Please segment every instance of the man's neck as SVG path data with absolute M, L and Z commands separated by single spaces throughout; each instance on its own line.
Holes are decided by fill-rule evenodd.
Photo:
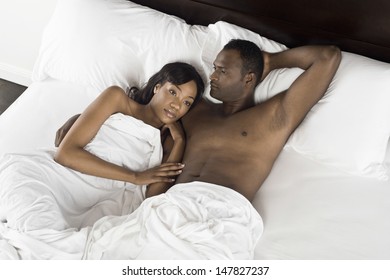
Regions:
M 255 105 L 254 100 L 253 98 L 246 98 L 248 99 L 243 99 L 231 102 L 224 102 L 222 106 L 224 115 L 231 115 L 241 111 L 245 110 L 254 106 Z

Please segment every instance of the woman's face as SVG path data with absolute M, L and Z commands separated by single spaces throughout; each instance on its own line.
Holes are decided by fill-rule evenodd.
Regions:
M 156 114 L 162 122 L 166 124 L 175 122 L 185 115 L 193 104 L 197 94 L 197 87 L 195 81 L 191 81 L 181 85 L 175 85 L 169 82 L 162 84 L 157 84 L 154 89 L 154 95 L 151 101 L 152 109 L 153 107 Z

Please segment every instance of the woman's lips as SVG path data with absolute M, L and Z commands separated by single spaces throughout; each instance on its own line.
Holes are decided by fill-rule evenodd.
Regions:
M 164 109 L 165 114 L 169 117 L 169 118 L 174 119 L 177 117 L 175 113 L 176 112 L 174 112 L 171 110 Z

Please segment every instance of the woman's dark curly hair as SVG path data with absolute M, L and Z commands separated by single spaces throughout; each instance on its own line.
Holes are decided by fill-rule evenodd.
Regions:
M 204 83 L 201 77 L 197 71 L 192 65 L 182 62 L 172 62 L 174 63 L 169 63 L 163 66 L 160 71 L 153 75 L 144 86 L 140 90 L 136 87 L 132 87 L 129 93 L 129 97 L 141 104 L 148 104 L 152 98 L 154 94 L 154 89 L 157 84 L 163 85 L 164 83 L 169 82 L 175 85 L 181 85 L 191 81 L 195 81 L 197 88 L 197 94 L 193 103 L 191 107 L 193 107 L 202 97 L 204 90 Z

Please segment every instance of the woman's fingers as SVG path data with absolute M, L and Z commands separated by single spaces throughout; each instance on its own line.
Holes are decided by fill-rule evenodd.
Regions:
M 184 168 L 184 164 L 178 163 L 168 163 L 160 165 L 156 171 L 155 175 L 161 177 L 165 177 L 176 176 L 181 173 L 183 168 Z
M 170 170 L 179 170 L 184 168 L 184 164 L 180 163 L 165 163 L 158 166 L 158 169 L 163 171 Z
M 175 177 L 182 173 L 182 169 L 184 168 L 184 164 L 180 163 L 165 163 L 153 168 L 137 174 L 138 179 L 137 180 L 137 184 L 148 184 L 160 182 L 173 182 L 176 180 L 172 177 Z

